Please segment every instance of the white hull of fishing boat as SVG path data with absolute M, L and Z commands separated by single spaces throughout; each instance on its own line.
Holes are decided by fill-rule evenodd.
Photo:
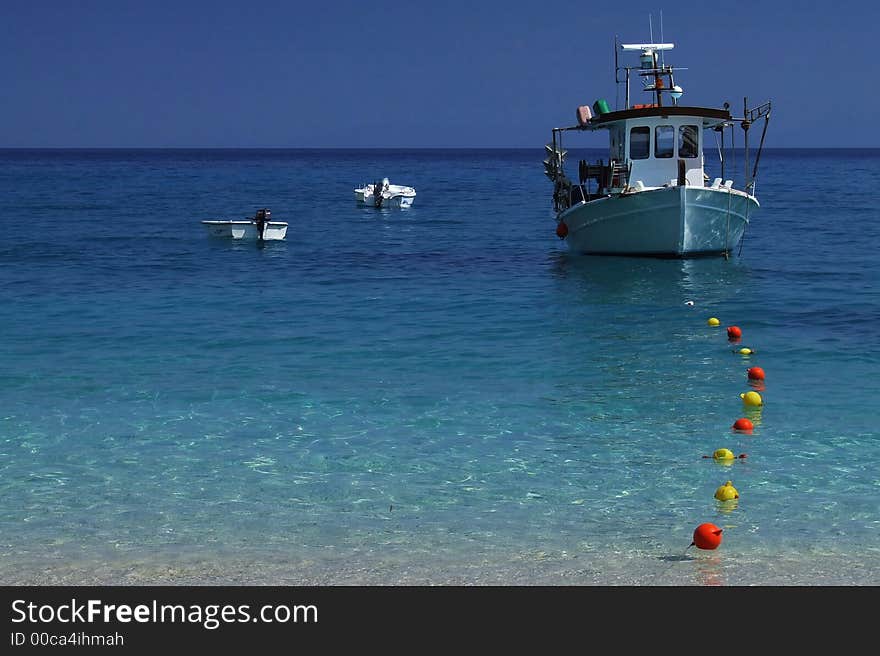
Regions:
M 662 257 L 686 257 L 730 253 L 740 241 L 752 214 L 760 207 L 755 197 L 734 189 L 705 187 L 673 186 L 646 189 L 578 203 L 561 213 L 558 218 L 567 226 L 566 241 L 570 250 L 587 254 L 636 255 Z
M 256 222 L 249 220 L 205 220 L 200 222 L 206 227 L 209 234 L 214 237 L 227 238 L 242 240 L 259 240 L 259 232 Z M 263 241 L 285 239 L 289 223 L 283 222 L 270 221 L 265 224 L 262 237 Z

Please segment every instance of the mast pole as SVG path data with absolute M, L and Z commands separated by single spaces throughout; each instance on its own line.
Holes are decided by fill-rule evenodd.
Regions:
M 656 102 L 657 106 L 662 106 L 661 94 L 660 89 L 661 79 L 662 79 L 658 71 L 658 65 L 659 65 L 657 52 L 655 51 L 653 52 L 654 74 L 654 90 L 656 98 Z
M 752 174 L 753 181 L 757 176 L 758 165 L 761 153 L 762 153 L 764 141 L 769 121 L 769 111 L 764 118 L 764 124 L 758 151 L 756 157 Z
M 614 56 L 616 92 L 615 97 L 615 109 L 619 110 L 619 84 L 624 81 L 619 80 L 619 56 L 618 52 L 620 48 L 618 41 L 619 36 L 615 34 L 614 41 Z M 626 104 L 624 108 L 625 110 L 628 106 L 629 102 L 629 71 L 628 67 L 624 67 L 626 73 L 625 84 L 626 82 L 625 95 Z
M 750 124 L 748 116 L 748 104 L 747 97 L 744 97 L 744 109 L 742 125 L 744 132 L 744 151 L 745 169 L 744 173 L 745 177 L 744 186 L 745 191 L 748 193 L 751 182 L 751 177 L 749 169 L 749 158 L 748 135 Z

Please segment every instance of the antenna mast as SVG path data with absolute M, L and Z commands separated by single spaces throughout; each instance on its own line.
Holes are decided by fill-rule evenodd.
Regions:
M 662 10 L 660 10 L 660 19 L 661 43 L 664 42 L 663 27 L 663 17 Z M 665 56 L 664 51 L 661 50 L 661 68 L 665 66 Z
M 619 79 L 618 48 L 617 41 L 619 36 L 615 35 L 614 38 L 614 46 L 613 44 L 614 52 L 615 76 L 615 109 L 619 109 L 619 97 L 620 93 L 619 88 L 620 81 Z

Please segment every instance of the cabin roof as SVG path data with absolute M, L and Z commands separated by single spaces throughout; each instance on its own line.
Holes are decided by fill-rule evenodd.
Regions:
M 629 119 L 653 117 L 690 116 L 702 118 L 704 127 L 708 127 L 723 122 L 732 120 L 729 110 L 701 107 L 691 107 L 672 105 L 670 106 L 660 106 L 629 109 L 609 112 L 593 117 L 590 122 L 590 127 L 606 127 L 610 123 Z

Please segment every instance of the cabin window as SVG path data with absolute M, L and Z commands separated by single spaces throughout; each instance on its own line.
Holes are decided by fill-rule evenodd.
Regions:
M 655 133 L 655 158 L 670 158 L 674 156 L 675 140 L 675 131 L 673 126 L 667 125 L 656 126 Z
M 684 158 L 695 158 L 698 156 L 699 136 L 698 127 L 694 125 L 683 125 L 679 127 L 679 143 L 678 145 L 679 157 Z
M 630 132 L 630 159 L 645 159 L 649 157 L 650 153 L 650 128 L 646 126 L 641 127 L 633 127 Z

